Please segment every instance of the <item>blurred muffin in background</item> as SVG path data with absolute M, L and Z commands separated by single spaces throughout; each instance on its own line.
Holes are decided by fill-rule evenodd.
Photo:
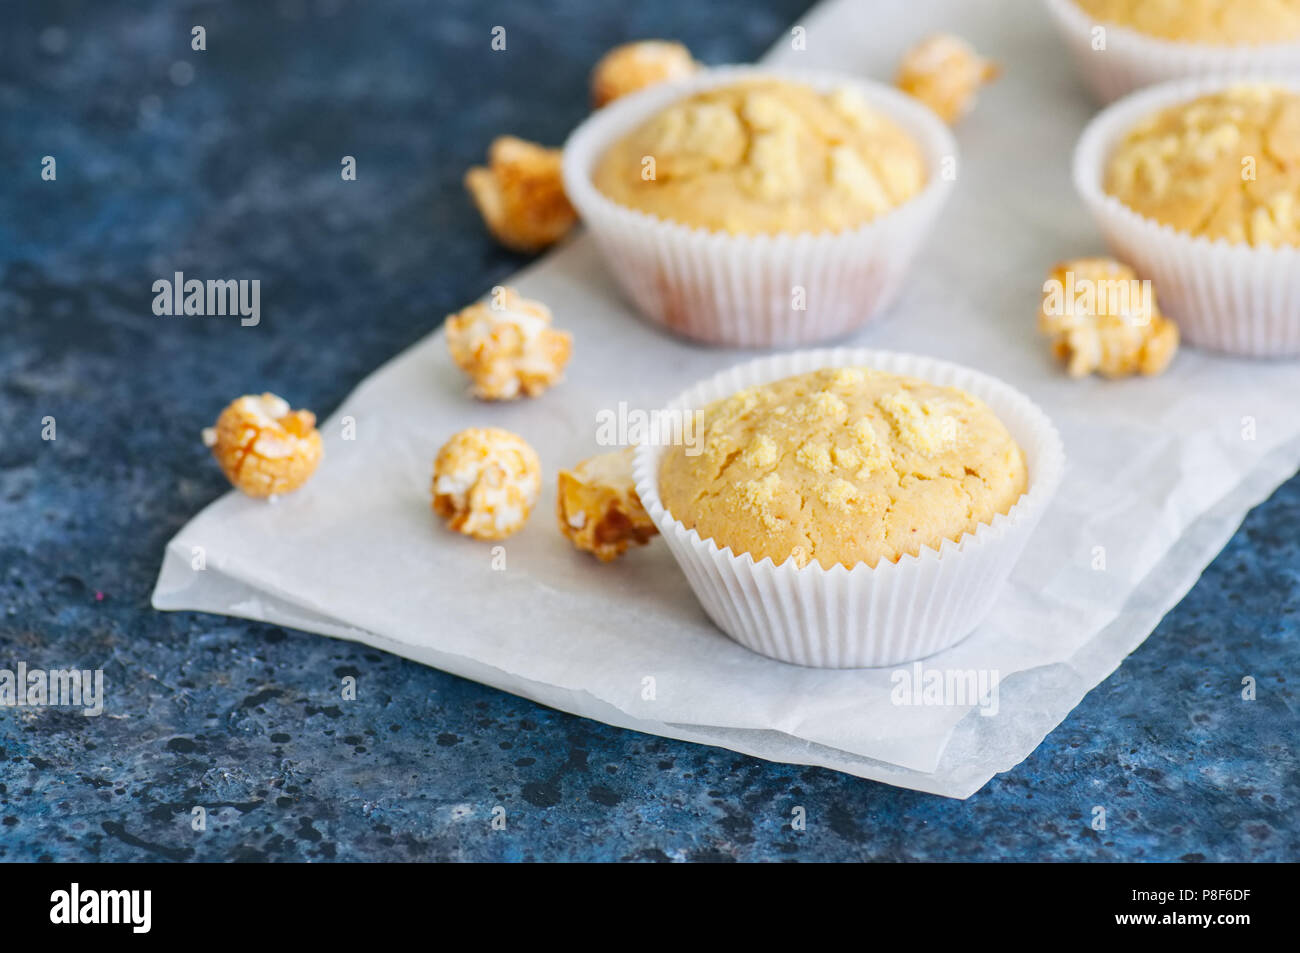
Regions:
M 704 90 L 669 105 L 610 147 L 594 169 L 593 183 L 604 195 L 623 206 L 650 213 L 662 220 L 738 235 L 840 231 L 867 223 L 911 198 L 926 184 L 926 163 L 918 145 L 903 128 L 848 87 L 825 93 L 797 83 L 765 78 Z
M 1300 245 L 1300 92 L 1277 85 L 1254 83 L 1237 85 L 1159 110 L 1133 127 L 1110 155 L 1105 174 L 1105 190 L 1138 213 L 1194 236 L 1256 246 Z
M 1300 40 L 1300 0 L 1074 0 L 1083 11 L 1098 21 L 1129 28 L 1150 36 L 1177 42 L 1213 45 L 1259 45 Z
M 1084 80 L 1099 100 L 1108 103 L 1136 89 L 1175 79 L 1222 77 L 1242 78 L 1300 73 L 1300 0 L 1044 0 Z

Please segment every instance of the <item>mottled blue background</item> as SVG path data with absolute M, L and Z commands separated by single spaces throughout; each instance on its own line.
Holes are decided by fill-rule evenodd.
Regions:
M 719 859 L 1294 859 L 1300 851 L 1294 676 L 1300 656 L 1300 480 L 1293 480 L 1254 513 L 1193 591 L 1116 674 L 1095 690 L 1027 761 L 963 803 L 602 726 L 356 645 L 216 616 L 153 613 L 148 598 L 166 539 L 227 487 L 195 435 L 234 394 L 271 389 L 326 415 L 361 377 L 524 263 L 487 240 L 462 190 L 461 176 L 501 131 L 556 144 L 586 112 L 586 73 L 600 52 L 627 37 L 678 36 L 710 63 L 753 59 L 799 17 L 805 0 L 661 0 L 657 3 L 283 0 L 262 3 L 57 2 L 3 4 L 0 23 L 0 665 L 104 667 L 111 706 L 98 720 L 59 710 L 0 712 L 0 859 Z M 158 319 L 150 311 L 152 280 L 179 270 L 203 277 L 261 277 L 264 320 L 254 333 L 227 319 Z M 337 702 L 340 676 L 358 677 L 360 700 Z M 489 30 L 507 26 L 508 54 L 488 54 Z M 357 156 L 359 180 L 341 183 L 338 159 Z M 1239 701 L 1242 675 L 1259 679 L 1259 701 Z M 190 51 L 191 25 L 207 27 L 207 52 Z M 39 180 L 40 158 L 57 157 L 57 182 Z M 209 809 L 208 831 L 189 829 L 193 805 Z M 792 806 L 807 808 L 808 831 L 789 829 Z M 1108 808 L 1108 830 L 1089 829 L 1095 804 Z M 57 418 L 58 440 L 39 439 L 44 415 Z M 508 830 L 490 830 L 491 809 L 507 808 Z

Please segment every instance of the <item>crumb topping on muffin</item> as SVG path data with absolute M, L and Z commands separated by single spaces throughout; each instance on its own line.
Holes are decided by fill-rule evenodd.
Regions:
M 837 231 L 864 224 L 913 197 L 926 183 L 926 167 L 919 146 L 899 125 L 869 105 L 859 92 L 846 88 L 824 94 L 800 84 L 771 80 L 754 80 L 700 92 L 671 105 L 613 145 L 597 164 L 593 184 L 610 199 L 670 221 L 736 234 Z
M 1131 130 L 1113 151 L 1106 168 L 1105 191 L 1143 215 L 1193 235 L 1256 246 L 1300 245 L 1300 92 L 1262 82 L 1239 85 L 1158 111 Z
M 675 519 L 738 554 L 749 552 L 757 562 L 768 556 L 778 565 L 790 557 L 800 566 L 815 561 L 825 568 L 892 561 L 970 532 L 1012 507 L 1027 487 L 1027 470 L 1022 451 L 996 415 L 984 403 L 960 390 L 864 368 L 843 368 L 818 371 L 743 390 L 703 409 L 704 444 L 699 454 L 676 446 L 666 451 L 660 467 L 660 497 Z

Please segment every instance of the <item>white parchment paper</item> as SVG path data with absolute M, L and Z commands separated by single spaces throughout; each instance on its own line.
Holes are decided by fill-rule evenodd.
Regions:
M 964 706 L 901 706 L 891 703 L 891 672 L 804 670 L 759 657 L 730 642 L 707 622 L 662 542 L 606 567 L 573 550 L 555 528 L 555 472 L 594 452 L 598 410 L 659 407 L 685 386 L 752 354 L 691 347 L 642 324 L 619 298 L 587 237 L 580 237 L 511 280 L 524 294 L 548 302 L 576 341 L 567 381 L 538 400 L 494 407 L 470 400 L 437 332 L 369 376 L 324 425 L 326 461 L 306 488 L 269 506 L 232 492 L 205 509 L 169 543 L 153 599 L 156 608 L 199 610 L 262 620 L 362 642 L 587 717 L 664 736 L 712 744 L 772 760 L 819 765 L 928 792 L 963 798 L 1020 761 L 1135 647 L 1189 588 L 1248 511 L 1300 466 L 1300 364 L 1251 362 L 1184 350 L 1161 378 L 1113 382 L 1065 379 L 1033 330 L 1041 283 L 1055 260 L 1104 250 L 1070 187 L 1068 155 L 1092 110 L 1039 4 L 1000 0 L 831 0 L 804 17 L 806 52 L 782 40 L 766 62 L 889 78 L 903 48 L 934 29 L 958 31 L 1003 64 L 1006 73 L 957 132 L 963 157 L 956 192 L 892 312 L 853 338 L 853 344 L 933 354 L 1002 376 L 1038 401 L 1059 426 L 1070 458 L 1064 485 L 990 617 L 966 642 L 924 663 L 931 668 L 997 670 L 1001 680 L 995 717 Z M 505 569 L 494 569 L 491 545 L 459 538 L 437 526 L 428 498 L 433 455 L 449 434 L 470 425 L 497 425 L 519 432 L 537 448 L 546 471 L 542 500 L 525 530 L 504 543 Z M 341 440 L 343 416 L 355 419 L 356 440 Z M 190 568 L 195 545 L 205 551 L 206 569 Z

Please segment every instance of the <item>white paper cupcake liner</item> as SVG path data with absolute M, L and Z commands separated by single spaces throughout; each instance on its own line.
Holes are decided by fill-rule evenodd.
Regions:
M 1063 476 L 1064 454 L 1060 438 L 1050 420 L 1031 400 L 1002 381 L 967 368 L 923 356 L 862 349 L 839 348 L 796 352 L 752 361 L 720 373 L 684 392 L 669 405 L 669 412 L 693 410 L 742 389 L 826 367 L 864 366 L 962 389 L 986 402 L 1025 452 L 1029 479 L 1027 491 L 1008 513 L 953 542 L 892 562 L 825 569 L 815 562 L 800 569 L 788 560 L 776 566 L 770 557 L 756 563 L 749 553 L 738 555 L 687 528 L 664 508 L 658 490 L 659 465 L 666 446 L 643 443 L 633 458 L 637 491 L 707 614 L 723 632 L 749 649 L 785 662 L 816 667 L 849 668 L 887 666 L 926 657 L 951 646 L 967 636 L 989 611 Z
M 1199 347 L 1242 356 L 1282 357 L 1300 354 L 1300 247 L 1258 247 L 1196 237 L 1143 216 L 1103 191 L 1106 164 L 1116 145 L 1133 126 L 1159 109 L 1225 88 L 1239 80 L 1222 78 L 1181 80 L 1138 92 L 1106 108 L 1086 127 L 1074 152 L 1073 175 L 1076 188 L 1116 256 L 1153 283 L 1159 309 L 1177 322 L 1185 341 Z M 1300 89 L 1300 76 L 1284 78 L 1262 76 L 1254 78 Z
M 1078 7 L 1074 0 L 1047 0 L 1047 5 L 1086 85 L 1101 102 L 1108 103 L 1136 89 L 1173 80 L 1214 76 L 1244 76 L 1261 72 L 1282 73 L 1300 71 L 1300 42 L 1263 45 L 1217 46 L 1169 41 L 1143 34 L 1130 28 L 1108 23 L 1100 24 Z M 1105 49 L 1093 49 L 1093 29 L 1099 26 L 1105 29 Z
M 687 81 L 652 87 L 600 109 L 575 130 L 564 146 L 564 177 L 567 194 L 593 236 L 609 268 L 635 307 L 649 320 L 683 336 L 708 343 L 741 347 L 788 347 L 842 337 L 863 325 L 892 301 L 916 251 L 940 211 L 953 185 L 943 174 L 943 160 L 957 161 L 956 145 L 946 126 L 927 108 L 891 88 L 847 75 L 731 67 L 711 70 Z M 594 166 L 611 144 L 670 103 L 696 91 L 754 78 L 774 78 L 804 83 L 824 92 L 846 86 L 859 90 L 870 105 L 891 117 L 918 142 L 927 163 L 928 182 L 917 196 L 866 225 L 843 232 L 736 236 L 671 222 L 615 203 L 597 190 L 590 179 Z M 795 288 L 803 288 L 805 309 L 794 308 Z

